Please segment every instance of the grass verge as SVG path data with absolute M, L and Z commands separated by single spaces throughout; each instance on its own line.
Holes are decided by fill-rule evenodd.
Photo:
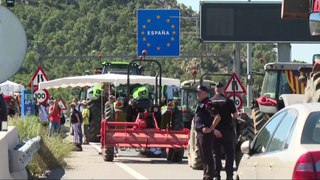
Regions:
M 59 168 L 63 168 L 67 165 L 64 159 L 70 155 L 73 147 L 72 143 L 64 140 L 64 134 L 56 135 L 58 136 L 48 137 L 48 125 L 39 123 L 37 116 L 26 116 L 24 120 L 19 117 L 15 118 L 9 120 L 9 125 L 16 126 L 18 132 L 19 138 L 21 141 L 33 138 L 37 136 L 41 136 L 41 147 L 37 154 L 34 155 L 32 160 L 26 167 L 29 172 L 33 177 L 37 177 L 45 173 L 46 170 L 50 170 Z

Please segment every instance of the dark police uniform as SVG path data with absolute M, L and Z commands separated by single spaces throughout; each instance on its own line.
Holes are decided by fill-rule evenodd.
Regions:
M 203 163 L 203 179 L 213 179 L 214 168 L 213 153 L 213 133 L 203 133 L 202 130 L 205 126 L 209 128 L 212 124 L 214 118 L 213 117 L 218 114 L 214 110 L 210 105 L 208 107 L 208 104 L 210 104 L 209 98 L 207 98 L 202 101 L 197 103 L 197 107 L 195 113 L 195 128 L 197 132 L 197 142 L 199 146 L 201 156 Z M 210 110 L 207 108 L 210 107 Z
M 222 134 L 222 138 L 216 138 L 214 135 L 214 159 L 216 167 L 214 175 L 217 177 L 220 177 L 220 172 L 222 168 L 221 159 L 221 146 L 223 146 L 226 157 L 226 161 L 225 170 L 227 174 L 227 179 L 232 178 L 233 174 L 233 168 L 235 149 L 235 138 L 236 138 L 234 129 L 232 123 L 233 118 L 232 118 L 231 114 L 235 113 L 237 111 L 233 102 L 233 101 L 228 98 L 224 95 L 220 94 L 215 94 L 211 99 L 211 101 L 215 106 L 217 110 L 220 115 L 221 119 L 219 123 L 216 127 L 215 129 L 219 130 Z

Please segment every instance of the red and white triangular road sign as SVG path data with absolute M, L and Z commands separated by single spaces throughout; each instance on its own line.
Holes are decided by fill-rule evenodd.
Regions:
M 227 84 L 225 89 L 225 93 L 246 93 L 246 89 L 243 86 L 240 80 L 234 72 L 233 74 L 230 78 Z
M 31 85 L 36 86 L 34 87 L 38 87 L 39 83 L 42 82 L 48 81 L 47 75 L 45 73 L 41 66 L 39 66 L 36 71 L 32 78 L 31 82 L 29 83 L 29 87 L 31 87 Z

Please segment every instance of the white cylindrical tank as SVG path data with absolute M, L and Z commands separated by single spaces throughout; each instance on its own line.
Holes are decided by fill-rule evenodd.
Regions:
M 25 58 L 27 47 L 27 40 L 25 31 L 22 25 L 17 17 L 8 9 L 0 5 L 0 83 L 6 81 L 18 71 L 23 62 Z

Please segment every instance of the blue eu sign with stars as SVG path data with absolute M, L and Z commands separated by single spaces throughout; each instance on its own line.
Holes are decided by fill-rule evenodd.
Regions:
M 137 14 L 138 18 L 138 29 L 137 33 L 138 41 L 138 56 L 141 56 L 143 50 L 147 50 L 147 56 L 180 56 L 180 12 L 178 9 L 168 10 L 144 10 L 140 9 Z

